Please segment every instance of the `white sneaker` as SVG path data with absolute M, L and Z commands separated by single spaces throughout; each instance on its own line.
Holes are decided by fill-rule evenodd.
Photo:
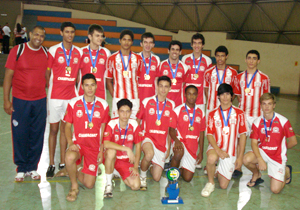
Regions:
M 201 162 L 200 164 L 196 164 L 196 168 L 199 169 L 203 168 L 202 167 Z
M 32 170 L 34 171 L 30 171 L 29 173 L 32 179 L 35 180 L 39 180 L 40 179 L 40 175 L 36 172 L 38 171 Z
M 18 182 L 23 182 L 25 177 L 25 173 L 23 172 L 18 172 L 16 176 L 15 177 L 15 181 Z
M 113 192 L 113 187 L 111 185 L 107 185 L 105 188 L 104 194 L 104 198 L 112 198 L 113 197 L 112 190 Z
M 147 177 L 140 177 L 141 185 L 140 186 L 140 190 L 145 191 L 147 190 Z
M 209 197 L 212 192 L 213 192 L 215 188 L 215 184 L 214 184 L 208 182 L 205 186 L 201 192 L 201 195 L 204 197 Z

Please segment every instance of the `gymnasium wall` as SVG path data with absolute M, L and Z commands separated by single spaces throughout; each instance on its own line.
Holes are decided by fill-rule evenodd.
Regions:
M 17 16 L 21 14 L 21 7 L 22 3 L 19 1 L 13 1 L 5 0 L 1 0 L 0 3 L 0 14 L 7 14 L 7 16 L 0 16 L 0 25 L 3 27 L 6 23 L 7 21 L 9 24 L 9 26 L 10 28 L 12 32 L 14 28 L 16 23 Z

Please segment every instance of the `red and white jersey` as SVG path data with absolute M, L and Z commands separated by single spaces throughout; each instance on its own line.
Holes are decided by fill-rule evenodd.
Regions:
M 188 66 L 187 66 L 181 61 L 179 61 L 178 67 L 175 79 L 176 79 L 176 83 L 171 82 L 171 89 L 167 97 L 175 102 L 175 105 L 178 106 L 182 104 L 184 99 L 183 98 L 183 85 L 186 81 L 188 77 Z M 175 73 L 176 65 L 178 64 L 171 64 L 172 68 L 171 70 L 168 61 L 168 59 L 167 59 L 163 61 L 162 61 L 159 68 L 159 77 L 162 76 L 168 76 L 172 81 L 173 77 L 171 71 Z
M 38 100 L 46 97 L 46 82 L 45 75 L 47 68 L 47 51 L 42 47 L 35 49 L 31 48 L 27 41 L 27 43 L 23 44 L 23 48 L 17 62 L 16 60 L 19 49 L 21 45 L 17 45 L 10 51 L 5 67 L 14 71 L 14 74 L 12 80 L 12 96 L 24 100 Z
M 122 75 L 125 68 L 124 68 L 121 57 L 120 52 L 121 51 L 116 51 L 118 52 L 113 53 L 108 59 L 106 70 L 106 78 L 113 79 L 114 89 L 114 93 L 113 97 L 116 98 L 139 99 L 138 92 L 138 77 L 139 77 L 142 70 L 143 65 L 143 61 L 141 56 L 133 52 L 131 52 L 131 54 L 130 63 L 128 64 L 128 56 L 123 56 L 126 67 L 128 65 L 127 72 L 127 76 Z
M 224 151 L 228 153 L 231 156 L 236 156 L 236 148 L 238 141 L 238 134 L 240 135 L 247 132 L 247 128 L 245 116 L 243 111 L 240 109 L 234 106 L 232 106 L 230 117 L 228 121 L 228 123 L 229 131 L 224 130 L 225 125 L 222 116 L 221 112 L 220 107 L 217 108 L 213 110 L 209 113 L 207 131 L 206 130 L 207 135 L 213 135 L 219 148 Z M 223 111 L 225 119 L 226 120 L 229 112 L 230 108 Z
M 193 119 L 193 109 L 190 109 L 187 105 L 188 113 L 186 112 L 185 104 L 179 105 L 181 106 L 176 107 L 174 111 L 176 115 L 177 129 L 177 138 L 182 142 L 183 142 L 186 148 L 191 155 L 196 159 L 197 157 L 198 144 L 199 140 L 199 136 L 201 131 L 205 131 L 206 125 L 205 121 L 206 121 L 205 117 L 204 110 L 200 108 L 199 104 L 195 106 L 195 114 L 193 126 L 194 130 L 193 131 L 189 130 L 190 126 L 191 126 L 188 115 L 189 115 L 191 120 Z
M 105 129 L 103 141 L 110 141 L 120 145 L 122 145 L 130 148 L 133 149 L 133 143 L 136 144 L 142 141 L 142 133 L 138 124 L 136 120 L 132 119 L 129 119 L 128 124 L 128 128 L 125 137 L 125 133 L 126 129 L 119 128 L 119 118 L 115 118 L 111 120 L 110 120 Z M 127 152 L 118 150 L 116 155 L 117 159 L 121 159 L 125 161 L 129 161 L 128 157 Z
M 202 55 L 202 59 L 200 56 L 198 59 L 195 59 L 195 66 L 194 64 L 193 57 L 193 53 L 186 55 L 182 57 L 182 62 L 186 64 L 189 68 L 189 75 L 187 78 L 187 80 L 183 89 L 184 91 L 187 86 L 192 85 L 196 86 L 198 89 L 198 97 L 196 103 L 197 104 L 205 104 L 204 85 L 204 75 L 206 70 L 212 66 L 212 59 L 207 56 L 203 54 Z M 200 57 L 201 59 L 201 61 L 198 73 L 196 74 L 199 76 L 195 76 L 197 68 L 199 64 L 200 61 Z M 184 97 L 184 101 L 186 100 Z
M 270 130 L 270 126 L 271 120 L 266 120 L 266 124 L 268 131 L 268 139 L 266 138 L 266 134 L 265 132 L 263 116 L 258 117 L 253 123 L 250 138 L 253 139 L 258 140 L 259 144 L 258 146 L 273 160 L 281 164 L 287 161 L 286 151 L 287 153 L 286 139 L 295 135 L 292 127 L 288 119 L 283 116 L 279 114 L 274 112 L 275 114 L 271 129 Z
M 220 84 L 217 74 L 216 70 L 216 66 L 213 66 L 206 71 L 205 74 L 204 88 L 208 88 L 208 99 L 207 108 L 208 110 L 212 110 L 219 106 L 220 105 L 220 101 L 218 100 L 217 93 L 218 88 Z M 233 88 L 234 82 L 234 81 L 237 75 L 237 71 L 231 67 L 227 66 L 226 68 L 226 72 L 223 79 L 222 83 L 226 83 L 232 86 Z M 222 79 L 224 72 L 224 70 L 218 70 L 220 80 Z
M 166 99 L 166 104 L 163 112 L 161 116 L 161 125 L 156 125 L 157 115 L 157 111 L 156 96 L 152 96 L 144 99 L 140 106 L 140 110 L 137 115 L 137 118 L 142 120 L 142 129 L 144 132 L 144 136 L 152 140 L 156 148 L 163 152 L 167 151 L 166 150 L 166 141 L 169 129 L 169 127 L 176 128 L 176 117 L 174 112 L 175 104 L 172 100 Z M 159 103 L 159 115 L 162 112 L 165 101 Z
M 83 96 L 79 96 L 70 100 L 64 117 L 64 121 L 68 122 L 73 124 L 74 132 L 73 131 L 74 138 L 78 144 L 86 146 L 92 148 L 100 148 L 100 132 L 101 124 L 106 123 L 110 120 L 109 113 L 109 107 L 106 101 L 98 97 L 95 98 L 94 113 L 92 119 L 93 127 L 91 128 L 88 127 L 89 120 L 87 115 L 83 101 Z M 91 113 L 94 102 L 90 103 L 87 102 L 87 107 L 90 115 Z
M 143 61 L 142 69 L 138 82 L 139 97 L 140 101 L 142 101 L 146 98 L 155 95 L 155 80 L 157 76 L 158 78 L 159 71 L 160 59 L 158 56 L 151 53 L 151 64 L 150 68 L 149 73 L 150 79 L 147 80 L 146 68 L 148 68 L 149 68 L 150 62 L 150 57 L 146 58 L 145 57 L 146 67 L 145 66 L 144 62 Z M 141 56 L 142 56 L 142 52 L 138 54 Z
M 70 62 L 71 71 L 70 72 L 66 70 L 67 65 L 66 60 L 62 46 L 62 42 L 58 44 L 53 46 L 49 48 L 48 57 L 48 66 L 51 70 L 51 74 L 49 83 L 49 87 L 48 94 L 51 99 L 56 99 L 69 100 L 73 98 L 78 95 L 76 88 L 76 81 L 80 64 L 82 54 L 82 50 L 79 47 L 72 45 L 72 53 L 71 57 Z M 69 58 L 70 50 L 66 50 L 67 59 Z
M 97 61 L 95 61 L 97 52 L 97 50 L 91 50 L 91 51 L 93 62 L 97 62 L 96 63 L 95 67 L 97 68 L 93 71 L 92 61 L 91 60 L 89 50 L 89 45 L 82 48 L 83 54 L 81 59 L 80 66 L 79 76 L 80 80 L 78 84 L 77 90 L 79 95 L 83 95 L 85 93 L 84 92 L 81 86 L 82 81 L 81 80 L 83 75 L 89 73 L 93 74 L 96 78 L 97 82 L 97 89 L 95 95 L 106 100 L 106 84 L 104 76 L 106 69 L 106 63 L 108 59 L 108 58 L 111 54 L 109 50 L 106 48 L 100 46 L 98 54 Z
M 269 77 L 265 74 L 258 70 L 249 87 L 250 88 L 250 92 L 245 94 L 245 90 L 247 87 L 245 76 L 245 72 L 238 74 L 234 83 L 234 94 L 238 95 L 240 99 L 239 102 L 239 108 L 240 108 L 245 112 L 246 116 L 257 117 L 261 115 L 261 111 L 259 99 L 260 98 L 262 94 L 270 92 L 270 81 Z M 252 77 L 252 74 L 247 74 L 247 82 L 249 83 Z

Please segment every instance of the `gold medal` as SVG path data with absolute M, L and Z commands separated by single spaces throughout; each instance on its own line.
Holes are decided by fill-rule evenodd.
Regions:
M 196 79 L 200 76 L 198 74 L 194 74 L 194 78 Z
M 150 75 L 146 74 L 145 75 L 145 80 L 150 80 Z
M 174 84 L 175 85 L 177 81 L 174 77 L 172 80 L 173 85 Z
M 89 121 L 88 126 L 90 129 L 93 128 L 93 124 L 94 123 L 90 122 Z
M 67 72 L 70 72 L 71 71 L 71 67 L 69 66 L 67 66 L 66 69 Z
M 97 68 L 95 67 L 92 68 L 92 73 L 96 73 L 97 72 Z
M 246 92 L 247 94 L 250 92 L 250 88 L 246 88 L 245 90 L 245 94 Z
M 161 121 L 160 120 L 156 120 L 156 125 L 159 126 L 161 125 Z
M 191 125 L 189 128 L 190 131 L 193 131 L 194 129 L 193 125 L 192 127 Z
M 124 77 L 128 77 L 128 71 L 123 71 L 123 75 Z

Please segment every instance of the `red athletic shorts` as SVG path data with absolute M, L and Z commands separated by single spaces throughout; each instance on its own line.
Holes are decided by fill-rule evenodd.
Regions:
M 85 145 L 76 144 L 76 142 L 74 142 L 79 148 L 80 157 L 77 161 L 76 164 L 78 165 L 81 163 L 82 159 L 83 156 L 84 158 L 84 162 L 82 172 L 86 174 L 91 174 L 89 175 L 95 176 L 98 174 L 98 170 L 97 159 L 99 153 L 99 149 L 96 149 L 96 150 L 89 147 L 83 146 Z
M 127 161 L 119 160 L 121 159 L 116 159 L 114 168 L 119 172 L 123 180 L 124 180 L 131 175 L 131 173 L 129 169 L 132 167 L 134 167 L 134 165 Z

